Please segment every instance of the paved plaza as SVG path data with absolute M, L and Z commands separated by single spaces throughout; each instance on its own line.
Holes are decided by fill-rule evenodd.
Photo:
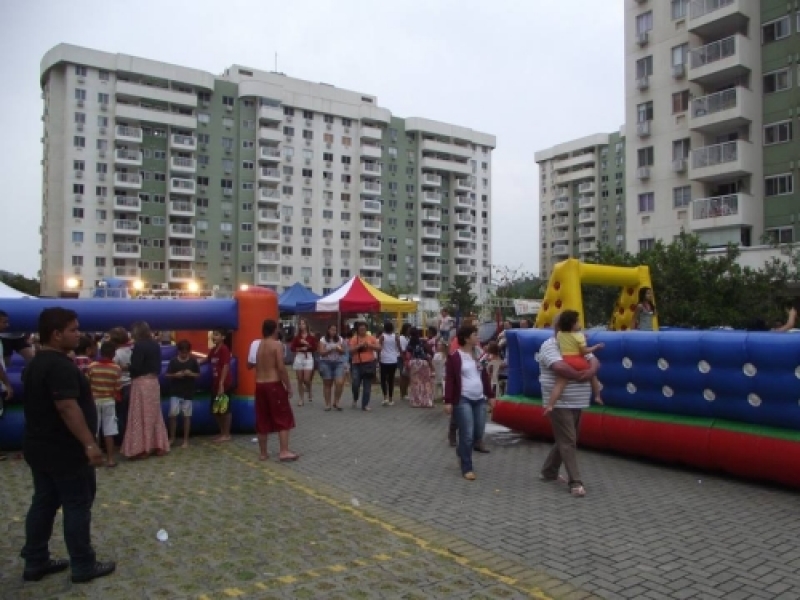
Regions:
M 447 419 L 440 409 L 412 409 L 403 403 L 366 413 L 351 409 L 347 391 L 342 412 L 323 412 L 319 384 L 313 404 L 295 410 L 298 423 L 291 445 L 303 458 L 289 465 L 276 462 L 277 439 L 270 440 L 271 461 L 261 463 L 252 435 L 240 435 L 230 444 L 218 446 L 199 436 L 188 450 L 175 449 L 169 456 L 98 470 L 99 490 L 94 512 L 94 541 L 100 558 L 118 560 L 118 573 L 87 585 L 72 585 L 67 574 L 53 575 L 38 583 L 22 584 L 19 550 L 23 542 L 23 522 L 30 495 L 29 475 L 23 460 L 0 462 L 0 599 L 77 598 L 129 599 L 136 598 L 538 598 L 542 599 L 619 598 L 800 598 L 800 496 L 793 491 L 588 451 L 580 454 L 588 496 L 572 499 L 561 484 L 539 482 L 537 474 L 549 446 L 494 428 L 488 440 L 493 453 L 476 456 L 477 482 L 462 480 L 454 453 L 446 443 Z M 52 548 L 55 556 L 65 556 L 59 518 Z M 164 528 L 169 541 L 157 541 L 156 532 Z

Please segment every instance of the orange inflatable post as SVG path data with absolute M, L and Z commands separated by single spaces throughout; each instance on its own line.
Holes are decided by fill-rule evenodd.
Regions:
M 199 354 L 207 355 L 209 351 L 209 342 L 208 331 L 194 330 L 189 331 L 175 331 L 175 341 L 176 343 L 182 340 L 187 340 L 191 344 L 192 352 L 201 353 Z
M 255 376 L 253 371 L 247 369 L 247 360 L 250 346 L 253 341 L 262 338 L 262 325 L 264 320 L 269 319 L 279 320 L 278 297 L 274 291 L 265 288 L 255 287 L 249 287 L 248 289 L 239 291 L 234 296 L 237 302 L 238 314 L 238 328 L 233 335 L 233 345 L 232 352 L 238 359 L 238 376 L 237 395 L 244 396 L 254 396 L 255 390 Z

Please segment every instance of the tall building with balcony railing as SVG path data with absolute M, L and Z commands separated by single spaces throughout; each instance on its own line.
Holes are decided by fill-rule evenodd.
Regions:
M 759 256 L 756 265 L 770 254 L 763 247 L 765 236 L 784 243 L 797 240 L 798 200 L 794 186 L 799 146 L 793 135 L 797 113 L 792 91 L 800 79 L 795 60 L 800 50 L 800 19 L 796 8 L 776 0 L 674 0 L 666 3 L 653 0 L 627 0 L 625 13 L 626 93 L 626 123 L 629 131 L 637 133 L 628 137 L 627 249 L 633 252 L 650 247 L 657 239 L 670 240 L 682 230 L 694 232 L 712 248 L 738 243 L 746 255 Z
M 44 105 L 44 173 L 41 271 L 44 294 L 57 294 L 71 278 L 85 294 L 105 278 L 141 280 L 148 289 L 231 291 L 246 283 L 281 290 L 299 280 L 319 293 L 330 291 L 357 273 L 378 287 L 392 286 L 430 299 L 447 290 L 456 274 L 470 277 L 479 296 L 488 288 L 490 272 L 491 155 L 496 138 L 464 127 L 423 119 L 393 117 L 373 96 L 234 65 L 219 76 L 189 68 L 61 44 L 43 57 L 41 75 Z
M 547 278 L 556 264 L 568 258 L 590 259 L 602 244 L 622 250 L 625 245 L 625 137 L 621 131 L 610 134 L 598 134 L 564 143 L 536 153 L 535 159 L 539 166 L 539 179 L 540 219 L 539 223 L 540 253 L 539 276 Z

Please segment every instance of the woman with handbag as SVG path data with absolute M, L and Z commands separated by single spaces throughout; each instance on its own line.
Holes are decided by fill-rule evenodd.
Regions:
M 394 406 L 394 397 L 395 377 L 398 367 L 398 362 L 402 356 L 400 336 L 394 332 L 394 327 L 392 323 L 387 321 L 384 325 L 384 333 L 379 337 L 380 355 L 380 382 L 383 395 L 383 406 Z
M 372 411 L 369 406 L 372 384 L 376 374 L 376 362 L 375 351 L 380 350 L 378 342 L 367 331 L 366 322 L 358 322 L 356 326 L 356 330 L 349 343 L 351 355 L 351 374 L 353 398 L 353 408 L 357 407 L 359 399 L 359 391 L 361 391 L 361 407 L 363 411 Z

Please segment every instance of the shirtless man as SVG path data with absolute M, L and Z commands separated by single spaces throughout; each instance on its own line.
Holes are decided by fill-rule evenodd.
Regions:
M 296 461 L 300 456 L 289 450 L 289 431 L 295 427 L 295 423 L 291 406 L 291 387 L 284 360 L 284 349 L 278 338 L 277 321 L 269 319 L 263 322 L 262 329 L 263 339 L 254 341 L 251 345 L 248 360 L 248 369 L 256 368 L 255 413 L 256 429 L 260 452 L 260 460 L 268 460 L 267 443 L 267 434 L 278 432 L 280 450 L 278 459 L 282 462 Z

